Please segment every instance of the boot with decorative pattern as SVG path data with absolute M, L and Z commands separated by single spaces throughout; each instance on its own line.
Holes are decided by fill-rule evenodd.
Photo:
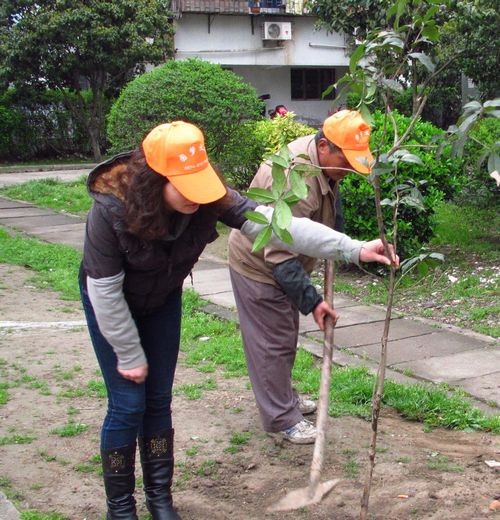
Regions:
M 159 432 L 151 437 L 139 437 L 139 444 L 145 494 L 147 507 L 152 516 L 153 520 L 182 520 L 173 507 L 171 489 L 174 466 L 173 447 L 174 429 L 170 429 Z

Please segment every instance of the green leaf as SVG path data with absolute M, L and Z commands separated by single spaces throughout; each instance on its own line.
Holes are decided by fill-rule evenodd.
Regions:
M 282 229 L 278 227 L 273 227 L 273 230 L 276 235 L 280 240 L 286 244 L 291 245 L 293 244 L 293 238 L 289 231 L 285 229 Z
M 393 90 L 397 92 L 403 92 L 403 88 L 401 84 L 397 81 L 392 79 L 385 78 L 381 78 L 380 80 L 382 84 Z
M 430 57 L 424 53 L 414 52 L 415 53 L 410 53 L 409 56 L 418 60 L 421 64 L 425 66 L 428 71 L 433 72 L 434 72 L 435 68 L 435 65 Z
M 290 206 L 292 206 L 298 203 L 298 202 L 302 199 L 298 197 L 291 191 L 289 191 L 283 198 L 282 200 L 287 204 Z
M 258 224 L 268 225 L 270 224 L 266 216 L 261 213 L 257 211 L 250 211 L 245 213 L 244 212 L 244 217 L 251 221 L 255 222 Z
M 280 164 L 273 163 L 272 168 L 272 177 L 273 181 L 272 186 L 272 191 L 278 198 L 283 192 L 284 188 L 286 184 L 286 176 L 284 172 L 283 168 Z
M 387 206 L 394 207 L 396 204 L 396 202 L 397 201 L 386 198 L 386 199 L 381 200 L 380 204 L 382 205 L 380 206 Z
M 486 101 L 483 105 L 485 109 L 488 108 L 493 107 L 498 108 L 496 107 L 500 107 L 500 98 L 496 98 L 496 99 Z
M 269 157 L 271 161 L 273 166 L 278 165 L 284 168 L 285 170 L 289 165 L 289 161 L 285 158 L 280 155 L 275 154 Z
M 322 91 L 321 98 L 324 99 L 332 93 L 335 88 L 335 86 L 334 84 L 330 84 L 323 92 Z
M 298 171 L 294 168 L 290 173 L 290 183 L 292 192 L 300 199 L 307 197 L 308 187 L 305 181 Z
M 351 73 L 354 73 L 357 65 L 359 61 L 364 55 L 366 50 L 366 45 L 364 44 L 360 44 L 355 50 L 352 54 L 350 60 L 349 64 L 349 68 Z
M 297 164 L 293 166 L 293 171 L 295 171 L 303 176 L 312 176 L 317 175 L 321 172 L 321 168 L 317 166 L 310 164 L 297 163 Z
M 439 39 L 439 31 L 437 27 L 436 26 L 434 21 L 427 23 L 423 30 L 422 31 L 422 35 L 430 40 L 430 41 L 435 42 Z
M 283 200 L 279 200 L 276 204 L 273 215 L 272 223 L 274 228 L 276 226 L 282 229 L 287 229 L 292 221 L 292 213 L 290 207 Z
M 499 171 L 500 173 L 500 159 L 499 155 L 495 152 L 494 152 L 488 156 L 488 172 L 490 173 L 494 171 Z
M 370 126 L 374 124 L 374 120 L 367 105 L 364 103 L 362 103 L 359 108 L 359 110 L 363 117 L 367 123 Z
M 266 204 L 276 202 L 276 197 L 268 190 L 260 188 L 250 188 L 246 193 L 247 197 L 257 202 Z
M 272 229 L 270 224 L 260 232 L 257 236 L 253 244 L 252 249 L 252 253 L 259 251 L 267 245 L 271 238 L 272 234 Z
M 423 160 L 422 162 L 421 158 L 414 154 L 406 153 L 400 157 L 400 161 L 408 163 L 413 163 L 421 165 L 423 165 Z

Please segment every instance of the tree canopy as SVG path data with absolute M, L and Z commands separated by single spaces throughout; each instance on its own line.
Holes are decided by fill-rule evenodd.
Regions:
M 115 95 L 134 74 L 143 71 L 146 63 L 157 64 L 166 60 L 172 53 L 172 35 L 173 31 L 169 9 L 170 2 L 161 0 L 65 0 L 4 0 L 0 8 L 1 19 L 3 24 L 0 28 L 0 56 L 2 63 L 0 74 L 3 80 L 13 84 L 20 89 L 33 88 L 48 88 L 79 93 L 87 89 L 92 92 L 90 104 L 85 103 L 84 97 L 79 97 L 79 107 L 72 104 L 69 108 L 78 112 L 86 121 L 86 126 L 93 144 L 95 159 L 101 158 L 97 139 L 103 126 L 105 96 Z

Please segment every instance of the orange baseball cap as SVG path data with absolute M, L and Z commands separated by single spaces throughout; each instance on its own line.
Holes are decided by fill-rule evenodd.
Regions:
M 174 122 L 162 124 L 152 129 L 142 142 L 142 146 L 147 164 L 156 172 L 166 177 L 183 196 L 190 201 L 199 204 L 204 204 L 216 201 L 224 196 L 227 191 L 223 183 L 209 162 L 205 147 L 204 136 L 200 129 L 193 124 L 182 121 L 174 121 Z
M 359 173 L 368 174 L 371 172 L 371 165 L 373 158 L 369 148 L 371 129 L 362 116 L 359 111 L 341 110 L 328 117 L 324 122 L 323 127 L 323 133 L 329 140 L 342 150 L 346 158 L 353 168 Z

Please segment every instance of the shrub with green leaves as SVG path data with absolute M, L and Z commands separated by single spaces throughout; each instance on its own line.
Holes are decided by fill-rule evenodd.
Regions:
M 218 165 L 230 184 L 239 189 L 247 189 L 260 164 L 266 155 L 276 153 L 285 145 L 300 137 L 316 133 L 316 129 L 297 122 L 293 113 L 289 112 L 288 114 L 271 119 L 248 123 L 238 128 L 229 141 L 220 158 Z
M 218 65 L 196 59 L 183 61 L 170 61 L 155 69 L 132 80 L 124 89 L 112 107 L 108 119 L 107 134 L 112 147 L 112 153 L 135 148 L 152 128 L 159 124 L 176 120 L 182 120 L 192 123 L 201 128 L 205 135 L 207 150 L 210 158 L 217 163 L 227 143 L 243 122 L 261 119 L 263 105 L 254 88 L 232 72 L 224 69 Z
M 407 258 L 415 253 L 434 236 L 435 225 L 434 218 L 434 208 L 439 201 L 451 199 L 463 186 L 464 180 L 461 160 L 450 158 L 450 150 L 446 149 L 438 158 L 435 147 L 428 148 L 436 137 L 442 134 L 442 130 L 427 122 L 419 121 L 414 127 L 410 138 L 406 144 L 407 150 L 421 158 L 422 164 L 400 163 L 397 180 L 399 185 L 414 182 L 422 194 L 422 201 L 425 211 L 419 211 L 416 207 L 404 206 L 399 207 L 398 240 L 398 252 L 401 257 Z M 345 177 L 340 184 L 347 233 L 359 239 L 372 239 L 378 235 L 373 190 L 369 183 L 359 175 L 352 174 Z M 376 150 L 384 132 L 383 115 L 379 110 L 373 114 L 374 120 L 371 142 L 371 150 Z M 403 135 L 411 120 L 410 118 L 394 112 L 399 135 Z M 394 199 L 394 194 L 390 192 L 394 184 L 381 176 L 382 198 Z M 392 229 L 392 207 L 384 205 L 384 218 L 388 229 Z M 387 152 L 390 145 L 386 145 L 380 152 Z
M 47 89 L 43 91 L 31 90 L 27 92 L 21 92 L 12 87 L 0 93 L 0 160 L 25 160 L 77 156 L 88 156 L 90 152 L 90 145 L 88 135 L 80 117 L 68 110 L 67 105 L 69 99 L 74 106 L 81 101 L 88 105 L 93 93 L 86 91 L 82 92 L 81 98 L 74 93 Z
M 479 121 L 477 125 L 471 131 L 466 145 L 464 151 L 464 168 L 467 181 L 462 192 L 457 195 L 457 202 L 465 201 L 470 204 L 485 207 L 491 206 L 493 204 L 498 204 L 500 189 L 496 184 L 494 180 L 489 177 L 487 166 L 487 157 L 484 157 L 485 152 L 495 146 L 498 148 L 498 137 L 500 134 L 500 118 L 489 117 Z

